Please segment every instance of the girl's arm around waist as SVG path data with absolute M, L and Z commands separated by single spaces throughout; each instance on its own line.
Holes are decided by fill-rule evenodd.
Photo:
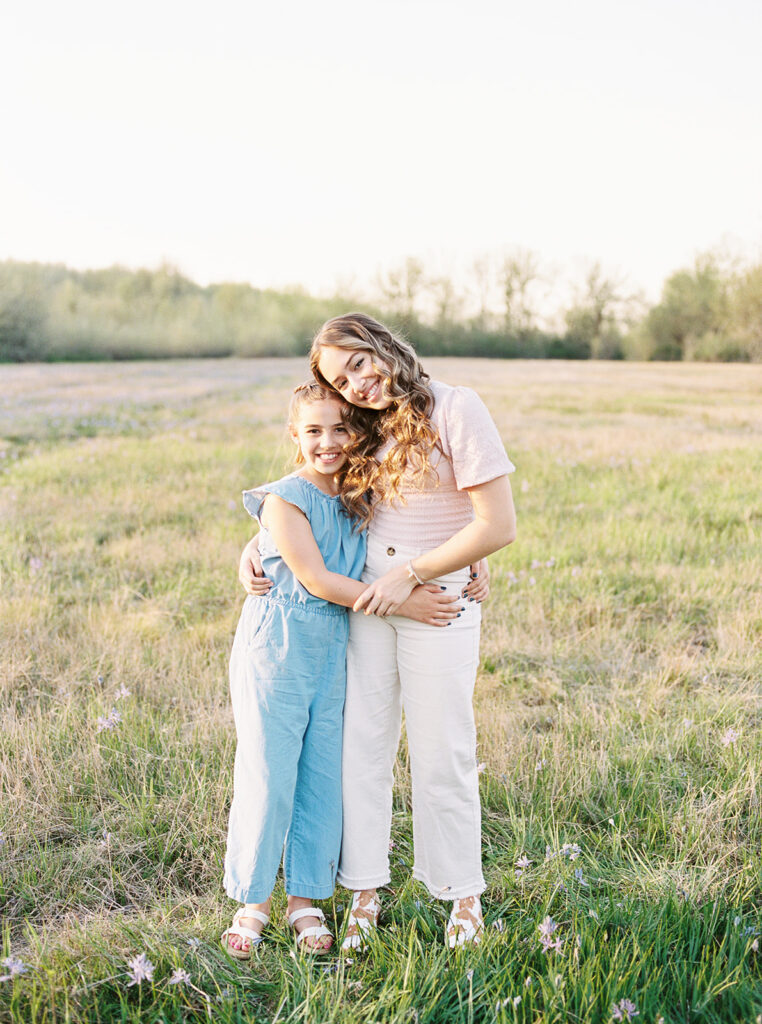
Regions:
M 307 519 L 300 509 L 274 494 L 268 494 L 262 512 L 262 521 L 271 535 L 284 562 L 306 590 L 314 596 L 348 608 L 353 606 L 365 589 L 365 584 L 346 576 L 328 571 Z M 462 608 L 459 602 L 441 591 L 437 586 L 416 587 L 416 593 L 400 606 L 398 614 L 434 625 L 446 625 Z
M 474 509 L 474 520 L 441 545 L 418 556 L 410 563 L 416 578 L 424 582 L 461 569 L 513 542 L 516 535 L 516 519 L 509 477 L 505 475 L 467 489 Z M 355 610 L 382 615 L 394 614 L 416 583 L 405 565 L 391 570 L 368 586 L 353 606 Z

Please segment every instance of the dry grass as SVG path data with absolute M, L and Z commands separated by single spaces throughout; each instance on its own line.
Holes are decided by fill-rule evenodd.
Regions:
M 281 1020 L 509 1020 L 514 1009 L 495 1012 L 496 999 L 523 992 L 518 1020 L 609 1019 L 611 1002 L 627 995 L 642 1007 L 641 1020 L 740 1020 L 762 1011 L 759 964 L 750 946 L 760 925 L 762 597 L 762 367 L 430 360 L 432 376 L 477 388 L 492 410 L 517 469 L 514 482 L 520 529 L 518 542 L 492 559 L 492 595 L 486 606 L 477 697 L 489 916 L 511 922 L 468 961 L 476 975 L 466 981 L 440 952 L 441 912 L 407 881 L 411 858 L 405 749 L 400 754 L 395 823 L 394 907 L 384 945 L 353 975 L 364 982 L 363 996 L 345 966 L 332 975 L 293 965 L 282 933 L 251 974 L 234 969 L 215 953 L 216 937 L 230 911 L 219 882 L 234 748 L 225 667 L 241 601 L 234 568 L 250 527 L 238 501 L 241 488 L 280 473 L 287 457 L 283 420 L 288 389 L 305 375 L 301 360 L 197 362 L 3 368 L 0 563 L 0 892 L 6 952 L 29 960 L 35 971 L 0 986 L 0 1011 L 13 1020 L 78 1020 L 205 1017 L 206 1002 L 192 993 L 124 987 L 124 961 L 145 947 L 164 971 L 182 964 L 214 999 L 218 1019 L 269 1019 L 282 1003 Z M 547 913 L 563 921 L 568 951 L 553 961 L 536 951 L 537 922 Z M 582 847 L 576 862 L 544 855 L 567 841 Z M 123 715 L 116 729 L 97 731 L 113 706 Z M 513 865 L 524 852 L 533 864 L 517 879 Z M 532 1000 L 522 987 L 525 974 L 535 979 Z

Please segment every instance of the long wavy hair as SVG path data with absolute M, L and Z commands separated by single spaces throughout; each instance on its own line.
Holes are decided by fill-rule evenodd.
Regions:
M 350 405 L 348 421 L 356 437 L 347 447 L 348 463 L 344 480 L 345 491 L 355 505 L 366 505 L 362 520 L 364 526 L 372 519 L 372 500 L 402 500 L 402 480 L 420 487 L 436 478 L 431 461 L 432 453 L 439 443 L 439 435 L 430 418 L 434 403 L 428 375 L 424 370 L 412 346 L 375 319 L 363 313 L 349 313 L 329 319 L 316 334 L 310 352 L 310 365 L 316 380 L 335 394 L 339 394 L 320 372 L 319 363 L 322 348 L 328 347 L 369 352 L 374 363 L 381 362 L 387 369 L 378 368 L 383 381 L 383 394 L 393 402 L 388 409 L 379 412 Z M 395 443 L 382 462 L 376 456 L 377 450 L 390 439 Z
M 350 439 L 346 451 L 363 442 L 363 436 L 350 421 L 353 407 L 340 395 L 335 390 L 313 379 L 296 386 L 290 400 L 288 412 L 288 428 L 294 432 L 304 406 L 327 400 L 336 401 L 340 408 L 341 418 L 348 430 Z M 336 479 L 340 501 L 348 514 L 356 520 L 358 529 L 362 529 L 367 520 L 368 508 L 368 500 L 358 500 L 347 487 L 347 475 L 350 464 L 348 460 L 336 475 Z M 294 464 L 298 467 L 304 465 L 306 461 L 298 443 L 294 456 Z

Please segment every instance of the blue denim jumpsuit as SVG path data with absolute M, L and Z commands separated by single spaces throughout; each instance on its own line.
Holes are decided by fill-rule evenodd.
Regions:
M 274 582 L 267 598 L 247 596 L 237 628 L 230 661 L 230 685 L 237 736 L 233 800 L 230 813 L 224 880 L 227 894 L 241 903 L 263 903 L 272 893 L 282 853 L 287 893 L 312 899 L 328 899 L 334 889 L 342 832 L 341 761 L 348 627 L 347 609 L 310 595 L 285 564 L 266 528 L 262 527 L 259 548 L 265 574 Z M 305 513 L 328 571 L 360 579 L 366 552 L 365 534 L 355 530 L 338 497 L 329 496 L 297 474 L 244 493 L 244 507 L 258 520 L 267 493 L 276 494 Z

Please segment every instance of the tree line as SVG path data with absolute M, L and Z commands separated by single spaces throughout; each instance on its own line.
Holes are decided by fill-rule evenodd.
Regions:
M 0 261 L 0 362 L 226 356 L 292 356 L 305 354 L 315 329 L 330 316 L 360 307 L 401 329 L 422 355 L 454 355 L 471 357 L 742 361 L 762 362 L 762 264 L 733 260 L 712 252 L 697 256 L 693 266 L 676 271 L 665 280 L 659 302 L 651 306 L 593 263 L 563 307 L 548 315 L 548 298 L 555 286 L 534 252 L 518 250 L 501 257 L 485 256 L 474 260 L 460 287 L 448 275 L 429 273 L 421 261 L 410 257 L 399 266 L 378 275 L 370 298 L 345 285 L 329 298 L 315 297 L 302 288 L 262 289 L 241 282 L 201 286 L 172 267 L 132 270 L 121 267 L 80 271 L 60 265 Z

